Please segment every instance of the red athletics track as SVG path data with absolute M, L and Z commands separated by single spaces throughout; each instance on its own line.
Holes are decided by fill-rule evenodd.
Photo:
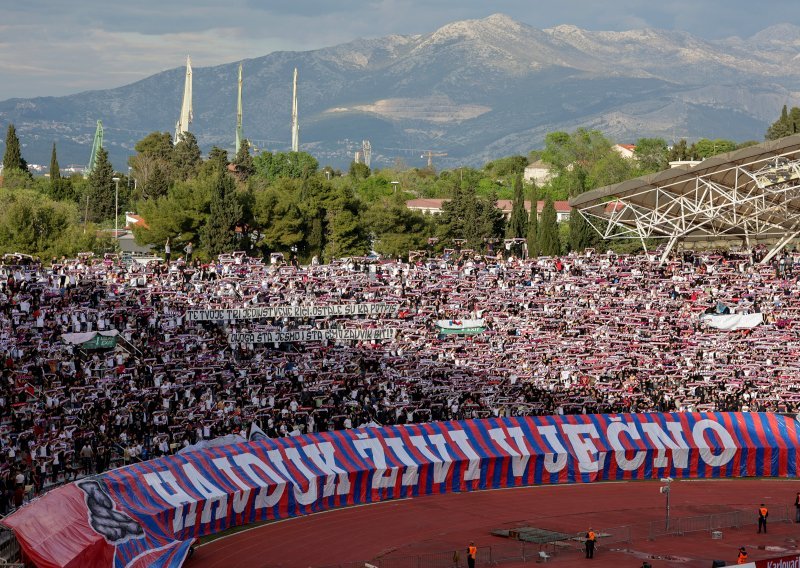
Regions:
M 642 525 L 665 519 L 665 496 L 659 493 L 660 482 L 640 481 L 508 489 L 449 495 L 426 496 L 413 499 L 348 508 L 265 525 L 201 545 L 186 568 L 302 568 L 330 566 L 340 563 L 458 550 L 464 567 L 464 551 L 471 539 L 480 547 L 509 547 L 511 540 L 490 535 L 492 530 L 524 525 L 568 533 L 629 525 Z M 547 562 L 564 567 L 586 565 L 601 568 L 639 568 L 645 559 L 654 567 L 708 568 L 714 558 L 734 564 L 739 546 L 746 546 L 751 560 L 780 556 L 797 550 L 796 540 L 800 535 L 800 523 L 770 522 L 767 534 L 756 534 L 756 509 L 763 501 L 777 516 L 778 508 L 793 507 L 800 480 L 749 479 L 745 480 L 681 481 L 672 482 L 671 505 L 672 519 L 743 509 L 753 512 L 752 523 L 739 529 L 723 529 L 723 539 L 714 541 L 706 531 L 676 537 L 636 538 L 630 543 L 604 546 L 601 538 L 594 560 L 586 560 L 579 548 L 561 550 Z M 529 566 L 520 562 L 499 564 L 503 567 Z

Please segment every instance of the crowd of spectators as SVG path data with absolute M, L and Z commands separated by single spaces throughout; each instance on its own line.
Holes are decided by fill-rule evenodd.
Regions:
M 179 258 L 169 263 L 86 257 L 47 264 L 8 259 L 0 268 L 0 515 L 22 502 L 25 487 L 41 488 L 134 461 L 176 452 L 199 441 L 233 433 L 244 434 L 254 422 L 272 438 L 335 429 L 429 421 L 523 415 L 662 411 L 749 411 L 796 412 L 800 403 L 800 290 L 792 253 L 766 265 L 758 264 L 759 252 L 680 253 L 661 265 L 653 256 L 588 253 L 526 260 L 453 254 L 411 262 L 351 259 L 331 264 L 267 264 L 242 254 L 224 255 L 211 265 Z M 328 305 L 351 303 L 397 304 L 396 315 L 238 321 L 230 323 L 187 321 L 187 309 L 291 305 Z M 230 332 L 337 328 L 396 328 L 395 340 L 231 345 L 227 337 Z M 762 312 L 765 323 L 751 330 L 721 331 L 707 327 L 698 315 L 721 304 L 734 313 Z M 437 335 L 436 320 L 483 318 L 487 329 L 476 335 Z M 65 340 L 68 335 L 118 331 L 115 348 L 89 350 Z

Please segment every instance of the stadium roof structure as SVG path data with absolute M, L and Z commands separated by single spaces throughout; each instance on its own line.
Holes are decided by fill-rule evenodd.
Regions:
M 678 167 L 589 191 L 573 198 L 569 202 L 603 238 L 637 238 L 642 240 L 652 238 L 668 239 L 660 261 L 665 260 L 678 241 L 697 241 L 738 240 L 749 247 L 752 243 L 768 241 L 774 244 L 762 262 L 767 262 L 785 246 L 800 235 L 800 135 L 793 135 L 712 157 L 692 167 Z

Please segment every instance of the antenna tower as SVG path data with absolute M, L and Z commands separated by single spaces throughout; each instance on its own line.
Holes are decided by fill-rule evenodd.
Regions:
M 193 118 L 192 103 L 192 71 L 190 58 L 187 54 L 186 72 L 183 98 L 180 116 L 176 124 L 175 136 L 173 142 L 175 145 L 179 142 L 181 133 L 188 132 Z
M 238 155 L 243 138 L 242 109 L 242 63 L 240 63 L 238 70 L 238 88 L 237 111 L 237 118 L 235 142 L 235 153 Z
M 368 167 L 371 167 L 371 144 L 369 140 L 362 140 L 362 151 L 364 160 L 364 164 Z
M 101 120 L 97 120 L 97 124 L 90 156 L 89 163 L 85 171 L 84 177 L 88 177 L 93 172 L 96 166 L 97 158 L 100 149 L 103 145 L 103 140 L 104 132 Z
M 292 152 L 299 152 L 299 134 L 298 111 L 297 88 L 297 79 L 298 73 L 297 68 L 295 68 L 293 78 L 292 116 Z

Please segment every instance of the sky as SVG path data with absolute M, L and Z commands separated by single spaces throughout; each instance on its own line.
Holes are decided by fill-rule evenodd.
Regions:
M 340 44 L 360 38 L 431 33 L 444 24 L 460 20 L 483 18 L 495 13 L 504 13 L 518 21 L 540 29 L 568 23 L 585 29 L 614 31 L 648 28 L 685 31 L 708 40 L 735 36 L 746 37 L 775 24 L 800 22 L 800 3 L 796 0 L 665 0 L 413 0 L 83 0 L 26 0 L 6 3 L 0 10 L 0 101 L 15 97 L 58 96 L 89 90 L 112 88 L 125 85 L 167 69 L 182 66 L 189 54 L 195 68 L 259 57 L 275 51 L 304 51 Z

